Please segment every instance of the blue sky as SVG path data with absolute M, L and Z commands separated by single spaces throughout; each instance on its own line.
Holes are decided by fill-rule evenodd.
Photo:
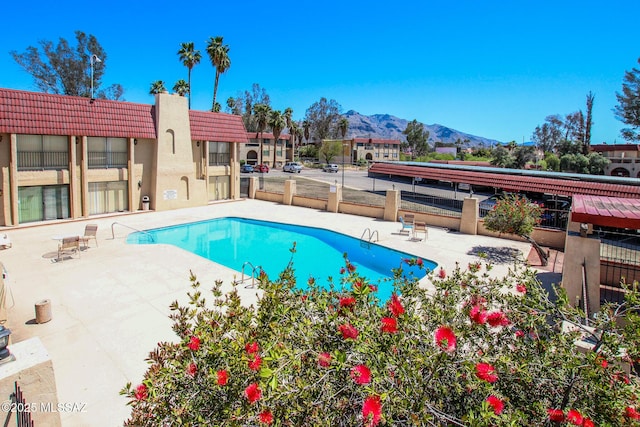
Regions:
M 345 112 L 352 109 L 364 114 L 389 114 L 405 119 L 445 125 L 467 133 L 503 141 L 529 141 L 534 128 L 549 115 L 585 110 L 586 93 L 594 92 L 592 143 L 623 143 L 619 130 L 625 126 L 613 114 L 625 72 L 638 65 L 640 32 L 636 19 L 640 14 L 640 2 L 633 0 L 583 1 L 412 1 L 398 2 L 298 1 L 262 2 L 253 0 L 218 2 L 195 0 L 175 3 L 141 0 L 94 2 L 64 0 L 54 3 L 37 0 L 3 3 L 3 15 L 12 17 L 0 34 L 0 87 L 36 91 L 31 77 L 16 64 L 8 52 L 22 52 L 40 40 L 58 40 L 59 36 L 73 42 L 75 29 L 96 36 L 108 55 L 102 86 L 118 83 L 124 85 L 126 101 L 153 104 L 149 89 L 151 82 L 162 79 L 169 89 L 178 79 L 187 79 L 187 71 L 176 56 L 181 42 L 194 41 L 204 60 L 192 70 L 192 109 L 210 110 L 215 76 L 205 51 L 207 38 L 220 35 L 230 47 L 231 68 L 219 79 L 218 100 L 222 103 L 257 83 L 270 94 L 273 109 L 293 108 L 295 119 L 303 119 L 307 108 L 322 97 L 336 100 Z

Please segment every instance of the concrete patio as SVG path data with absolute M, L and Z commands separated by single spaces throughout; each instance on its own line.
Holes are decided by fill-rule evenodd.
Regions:
M 217 278 L 223 280 L 226 289 L 239 273 L 177 248 L 166 245 L 127 245 L 125 239 L 132 229 L 146 229 L 219 217 L 236 216 L 327 228 L 358 238 L 366 228 L 379 231 L 380 244 L 433 260 L 450 272 L 458 261 L 463 266 L 479 260 L 477 253 L 482 250 L 490 255 L 495 265 L 491 275 L 504 276 L 513 264 L 512 254 L 517 252 L 522 260 L 529 254 L 530 244 L 481 236 L 471 236 L 430 227 L 427 241 L 414 241 L 399 233 L 400 223 L 276 204 L 258 200 L 243 200 L 210 205 L 206 207 L 160 212 L 144 212 L 5 229 L 13 243 L 12 249 L 0 250 L 0 259 L 8 270 L 8 281 L 11 291 L 7 299 L 9 319 L 6 325 L 12 332 L 11 340 L 15 343 L 36 336 L 42 340 L 53 361 L 59 403 L 87 403 L 84 412 L 61 414 L 63 426 L 118 426 L 128 417 L 129 409 L 118 391 L 128 382 L 139 384 L 147 367 L 144 359 L 159 341 L 175 339 L 168 316 L 170 303 L 175 300 L 185 302 L 190 289 L 189 271 L 194 271 L 206 291 Z M 98 224 L 98 247 L 93 243 L 78 256 L 55 263 L 57 243 L 53 236 L 81 235 L 87 223 Z M 41 324 L 35 322 L 34 303 L 44 299 L 51 300 L 52 320 Z M 239 286 L 241 297 L 248 305 L 256 301 L 256 291 Z

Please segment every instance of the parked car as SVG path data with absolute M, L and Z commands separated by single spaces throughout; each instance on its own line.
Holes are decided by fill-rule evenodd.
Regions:
M 254 171 L 257 172 L 264 173 L 268 173 L 269 171 L 269 166 L 265 164 L 259 164 L 254 167 Z
M 287 162 L 283 167 L 283 171 L 286 172 L 297 173 L 295 172 L 300 173 L 302 169 L 302 165 L 300 163 L 296 162 Z
M 337 173 L 339 169 L 339 166 L 336 164 L 327 164 L 323 167 L 323 171 L 331 173 L 332 172 Z
M 482 210 L 488 211 L 492 209 L 503 196 L 501 195 L 493 195 L 488 198 L 479 202 L 479 208 Z
M 254 172 L 254 169 L 252 165 L 244 164 L 246 165 L 242 165 L 240 171 L 243 173 L 250 173 Z

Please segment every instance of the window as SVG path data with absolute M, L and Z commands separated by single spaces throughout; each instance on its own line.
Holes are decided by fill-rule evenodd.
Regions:
M 90 182 L 88 186 L 89 198 L 89 215 L 117 212 L 128 211 L 128 194 L 127 181 L 113 181 L 111 182 Z
M 87 137 L 88 145 L 87 149 L 88 161 L 88 166 L 90 169 L 105 168 L 126 168 L 128 159 L 127 144 L 126 138 Z
M 230 143 L 224 142 L 209 142 L 209 166 L 230 165 Z
M 18 187 L 19 223 L 25 223 L 46 220 L 65 219 L 70 217 L 69 200 L 69 187 L 66 185 L 56 185 L 52 186 L 40 186 Z
M 17 142 L 18 170 L 45 170 L 68 169 L 69 165 L 68 144 L 68 136 L 38 135 L 17 135 Z

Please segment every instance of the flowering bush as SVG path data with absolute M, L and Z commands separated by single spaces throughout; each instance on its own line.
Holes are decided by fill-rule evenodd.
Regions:
M 347 267 L 331 290 L 322 290 L 310 279 L 308 292 L 296 289 L 292 263 L 275 281 L 262 274 L 259 286 L 263 292 L 256 307 L 243 307 L 236 291 L 223 296 L 220 281 L 213 288 L 213 304 L 206 303 L 195 277 L 191 277 L 193 289 L 188 306 L 171 305 L 177 343 L 161 343 L 149 356 L 150 367 L 140 385 L 127 384 L 123 390 L 133 408 L 127 425 L 306 426 L 476 426 L 553 425 L 608 426 L 639 425 L 638 381 L 620 369 L 632 353 L 621 349 L 640 349 L 639 320 L 631 316 L 625 326 L 618 326 L 617 314 L 628 314 L 623 307 L 606 307 L 593 326 L 603 333 L 594 335 L 594 351 L 578 352 L 574 342 L 585 331 L 579 327 L 583 314 L 568 305 L 563 291 L 557 290 L 558 301 L 552 302 L 531 271 L 517 266 L 503 279 L 490 278 L 483 266 L 464 271 L 459 268 L 449 275 L 444 270 L 430 276 L 434 289 L 424 290 L 416 280 L 402 278 L 402 265 L 395 273 L 395 292 L 389 301 L 379 301 L 374 287 L 346 260 Z M 629 303 L 640 309 L 638 293 L 630 293 Z M 578 325 L 573 332 L 562 332 L 565 323 Z M 404 260 L 414 266 L 419 260 Z

